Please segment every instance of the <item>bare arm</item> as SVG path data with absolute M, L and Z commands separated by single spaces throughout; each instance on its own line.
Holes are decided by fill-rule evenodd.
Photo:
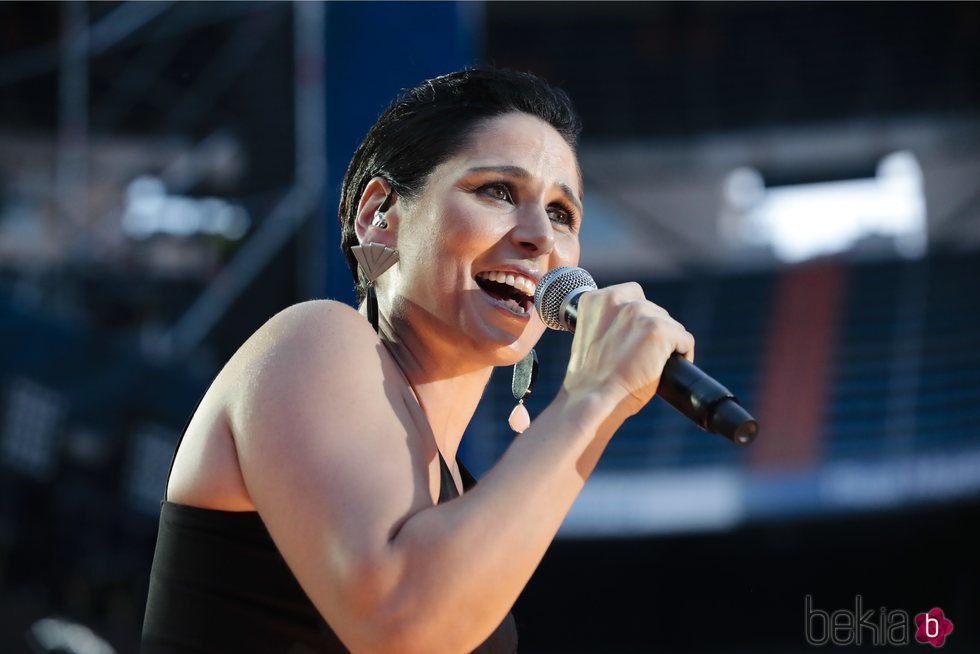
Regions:
M 390 382 L 398 373 L 376 348 L 382 347 L 363 320 L 349 309 L 330 303 L 315 303 L 288 310 L 261 330 L 239 364 L 241 378 L 252 380 L 231 405 L 229 412 L 248 492 L 289 565 L 311 599 L 348 647 L 354 651 L 445 652 L 471 651 L 495 629 L 527 583 L 613 432 L 655 392 L 659 368 L 652 377 L 638 380 L 604 373 L 595 383 L 596 366 L 618 370 L 597 334 L 629 318 L 606 310 L 604 319 L 580 326 L 569 371 L 561 392 L 474 490 L 455 500 L 435 507 L 428 493 L 427 464 L 436 453 L 425 446 L 404 399 Z M 622 354 L 641 345 L 622 341 L 605 344 Z M 683 338 L 673 333 L 674 345 L 664 345 L 664 361 Z

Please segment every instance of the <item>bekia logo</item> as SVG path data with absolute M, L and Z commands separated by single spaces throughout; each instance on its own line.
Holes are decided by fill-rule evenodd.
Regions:
M 945 615 L 941 608 L 935 607 L 926 612 L 919 613 L 910 621 L 908 612 L 898 609 L 887 610 L 884 606 L 877 610 L 864 608 L 862 595 L 856 595 L 854 609 L 840 609 L 830 612 L 814 608 L 812 595 L 805 595 L 805 634 L 807 643 L 816 646 L 831 644 L 840 646 L 857 645 L 867 642 L 876 646 L 887 645 L 908 645 L 910 641 L 911 624 L 914 628 L 914 638 L 916 642 L 931 645 L 936 648 L 943 647 L 947 636 L 953 631 L 953 623 Z
M 920 613 L 915 616 L 915 624 L 917 628 L 915 636 L 915 640 L 920 643 L 929 643 L 935 647 L 942 647 L 945 641 L 946 636 L 953 631 L 953 624 L 949 619 L 945 617 L 941 608 L 933 608 L 926 613 Z

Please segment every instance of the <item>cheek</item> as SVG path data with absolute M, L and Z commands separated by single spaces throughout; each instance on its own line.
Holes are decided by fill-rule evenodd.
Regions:
M 410 278 L 414 293 L 417 297 L 430 296 L 442 296 L 445 292 L 454 291 L 464 284 L 471 273 L 472 262 L 479 254 L 487 236 L 483 225 L 462 213 L 447 208 L 423 225 L 417 225 L 411 237 L 410 252 L 406 252 L 406 258 L 410 259 L 410 268 L 405 271 Z
M 430 235 L 434 243 L 438 243 L 438 250 L 447 256 L 456 257 L 461 265 L 467 265 L 479 255 L 492 248 L 495 243 L 505 236 L 507 227 L 503 221 L 494 221 L 484 212 L 464 201 L 447 204 L 439 218 L 433 221 L 433 231 Z
M 565 266 L 578 266 L 580 258 L 580 243 L 577 235 L 567 235 L 556 240 L 555 247 L 553 251 L 553 263 L 552 267 Z

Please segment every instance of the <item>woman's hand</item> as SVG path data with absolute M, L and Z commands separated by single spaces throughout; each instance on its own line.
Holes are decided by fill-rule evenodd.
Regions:
M 572 396 L 595 393 L 612 412 L 625 418 L 638 412 L 656 393 L 664 366 L 671 354 L 677 351 L 693 363 L 695 338 L 663 308 L 647 300 L 640 285 L 630 282 L 588 292 L 581 296 L 578 308 L 577 324 L 563 389 Z

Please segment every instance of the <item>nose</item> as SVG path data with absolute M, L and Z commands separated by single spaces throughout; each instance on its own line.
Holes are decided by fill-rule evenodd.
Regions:
M 555 242 L 553 226 L 547 212 L 543 207 L 535 206 L 527 206 L 520 214 L 517 224 L 511 233 L 512 240 L 520 249 L 530 254 L 539 256 L 544 254 L 548 254 L 553 250 Z

